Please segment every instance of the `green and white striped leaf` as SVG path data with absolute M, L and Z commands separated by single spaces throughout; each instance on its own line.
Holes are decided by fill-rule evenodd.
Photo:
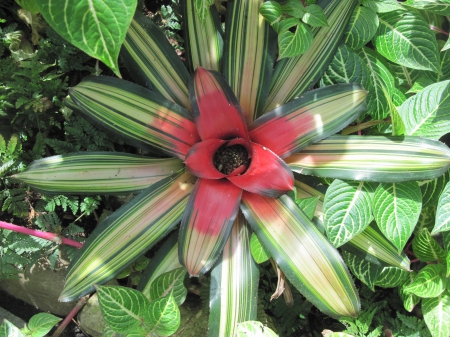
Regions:
M 441 142 L 419 137 L 412 137 L 350 136 L 333 136 L 307 147 L 300 152 L 284 159 L 293 171 L 303 174 L 347 180 L 388 182 L 400 182 L 404 181 L 434 179 L 447 171 L 450 166 L 450 149 Z
M 442 248 L 437 242 L 430 234 L 428 230 L 425 227 L 423 230 L 416 234 L 412 242 L 412 246 L 414 253 L 418 259 L 424 262 L 433 262 L 437 261 L 443 264 L 446 259 L 446 255 L 445 252 Z
M 118 62 L 118 57 L 120 49 L 137 6 L 137 0 L 111 1 L 107 2 L 99 0 L 67 0 L 63 3 L 46 0 L 36 0 L 39 9 L 46 22 L 60 35 L 65 39 L 89 55 L 100 60 L 113 70 L 116 75 L 120 77 Z
M 148 18 L 137 11 L 129 27 L 121 52 L 121 56 L 125 64 L 136 82 L 162 95 L 167 99 L 184 107 L 189 110 L 190 106 L 188 96 L 188 84 L 190 75 L 178 55 L 168 41 L 164 33 Z
M 232 337 L 277 337 L 278 335 L 272 330 L 258 321 L 248 321 L 237 324 L 236 334 Z
M 446 291 L 435 298 L 427 298 L 422 300 L 422 311 L 424 315 L 424 319 L 433 337 L 446 337 L 450 335 L 450 293 Z
M 376 190 L 373 199 L 373 213 L 378 226 L 383 233 L 397 248 L 399 252 L 403 249 L 412 233 L 417 222 L 421 211 L 422 203 L 421 191 L 419 185 L 415 181 L 411 182 L 391 183 L 393 184 L 384 183 L 380 184 Z
M 280 60 L 276 65 L 264 109 L 265 112 L 270 111 L 283 104 L 292 100 L 313 86 L 319 80 L 331 61 L 336 50 L 340 43 L 343 32 L 357 3 L 357 0 L 333 0 L 325 2 L 327 7 L 323 8 L 329 26 L 311 29 L 314 36 L 312 45 L 305 53 L 300 56 Z
M 339 247 L 363 231 L 373 219 L 372 212 L 372 197 L 376 187 L 374 183 L 360 182 L 348 182 L 336 179 L 332 183 L 327 189 L 323 206 L 324 218 L 324 222 L 326 229 L 327 236 L 335 247 Z
M 373 9 L 375 12 L 380 13 L 385 13 L 393 11 L 401 10 L 405 10 L 405 8 L 400 5 L 402 4 L 397 2 L 397 0 L 362 0 L 362 4 L 366 7 Z
M 145 269 L 139 281 L 137 288 L 140 291 L 150 300 L 151 296 L 152 283 L 158 276 L 181 267 L 178 257 L 178 230 L 170 236 L 158 250 Z
M 269 260 L 270 256 L 270 255 L 262 245 L 257 237 L 255 233 L 252 233 L 250 243 L 250 247 L 251 253 L 256 263 L 260 264 L 264 262 Z
M 445 271 L 445 267 L 440 264 L 431 264 L 426 266 L 420 270 L 412 283 L 404 288 L 404 291 L 408 293 L 412 293 L 422 298 L 430 298 L 435 297 L 441 294 L 445 290 L 446 286 Z
M 176 332 L 180 325 L 180 312 L 176 302 L 173 296 L 170 294 L 167 296 L 159 299 L 150 303 L 144 317 L 147 325 L 152 327 L 151 331 L 158 336 L 169 336 Z
M 284 195 L 276 199 L 264 197 L 244 191 L 240 207 L 259 239 L 280 267 L 288 279 L 307 299 L 325 313 L 333 317 L 346 316 L 356 316 L 359 310 L 359 299 L 348 271 L 339 253 L 289 197 Z
M 437 43 L 433 33 L 429 28 L 428 24 L 418 12 L 414 11 L 395 11 L 387 13 L 379 14 L 379 27 L 374 37 L 373 42 L 378 52 L 388 59 L 393 62 L 410 68 L 428 70 L 438 73 L 440 71 L 439 66 L 439 55 Z
M 180 2 L 183 12 L 184 38 L 185 36 L 184 47 L 186 51 L 185 54 L 192 74 L 198 66 L 211 70 L 220 71 L 219 67 L 221 63 L 223 48 L 223 42 L 219 19 L 214 5 L 200 13 L 204 18 L 200 18 L 199 14 L 195 7 L 199 0 L 187 0 Z
M 98 286 L 97 288 L 98 300 L 102 310 L 102 315 L 109 327 L 111 327 L 115 332 L 124 333 L 131 331 L 141 325 L 142 319 L 144 316 L 145 310 L 149 303 L 148 299 L 143 294 L 136 290 L 118 286 Z
M 450 183 L 447 183 L 440 197 L 438 202 L 436 218 L 436 222 L 435 226 L 432 231 L 432 234 L 436 234 L 440 232 L 450 230 Z
M 441 15 L 446 16 L 450 16 L 450 3 L 446 0 L 407 0 L 403 5 L 407 7 L 417 8 L 415 9 L 423 10 Z
M 31 186 L 36 190 L 45 193 L 96 194 L 113 194 L 138 192 L 179 170 L 183 167 L 181 160 L 172 158 L 168 159 L 157 159 L 117 152 L 87 152 L 83 153 L 60 155 L 49 157 L 35 161 L 24 171 L 14 176 Z
M 193 188 L 195 178 L 188 172 L 182 170 L 154 184 L 139 194 L 130 202 L 123 206 L 100 224 L 89 237 L 70 265 L 66 280 L 65 287 L 60 297 L 60 301 L 71 301 L 88 293 L 93 290 L 93 284 L 103 284 L 115 276 L 119 272 L 136 259 L 171 231 L 180 220 L 186 206 L 188 197 Z
M 209 7 L 213 5 L 214 4 L 214 0 L 195 0 L 194 3 L 194 7 L 201 22 L 203 23 L 207 14 Z
M 377 277 L 383 268 L 381 266 L 374 264 L 351 253 L 347 251 L 343 251 L 343 256 L 346 264 L 352 273 L 354 275 L 362 282 L 368 286 L 374 292 L 375 281 Z
M 439 198 L 444 189 L 446 185 L 450 180 L 450 171 L 448 171 L 444 174 L 437 178 L 427 182 L 421 185 L 422 195 L 423 202 L 422 203 L 424 208 L 432 206 L 437 206 Z
M 391 288 L 396 287 L 402 284 L 407 277 L 409 276 L 410 272 L 403 269 L 398 268 L 394 267 L 384 267 L 378 275 L 375 280 L 374 284 L 381 287 L 386 288 Z
M 235 336 L 237 329 L 237 325 L 242 322 L 256 319 L 257 315 L 257 303 L 259 276 L 259 271 L 250 253 L 250 229 L 240 211 L 230 233 L 229 238 L 218 261 L 213 269 L 211 273 L 210 296 L 210 304 L 209 329 L 208 336 Z
M 404 289 L 411 284 L 412 284 L 417 275 L 417 273 L 413 271 L 412 271 L 404 281 L 402 285 L 399 286 L 399 295 L 403 302 L 403 306 L 408 312 L 412 312 L 415 306 L 419 303 L 421 299 L 417 296 L 411 293 L 405 291 Z
M 91 121 L 125 139 L 134 146 L 151 150 L 157 148 L 169 155 L 183 159 L 190 147 L 200 140 L 196 128 L 189 111 L 169 101 L 158 94 L 133 83 L 111 77 L 95 76 L 90 76 L 75 87 L 70 89 L 70 96 L 84 113 Z
M 226 26 L 222 72 L 241 105 L 247 124 L 251 123 L 262 110 L 263 101 L 267 95 L 269 83 L 275 56 L 275 50 L 271 50 L 269 40 L 270 25 L 259 13 L 259 9 L 263 4 L 265 0 L 251 0 L 247 1 L 233 1 L 228 3 L 225 27 Z
M 349 22 L 345 30 L 344 35 L 345 33 L 344 40 L 345 44 L 349 46 L 351 49 L 356 50 L 363 47 L 365 45 L 372 39 L 376 32 L 378 28 L 379 24 L 378 15 L 373 9 L 366 7 L 361 6 L 357 6 L 353 12 Z
M 182 304 L 185 300 L 187 295 L 187 290 L 184 285 L 184 281 L 187 271 L 183 266 L 174 270 L 166 272 L 158 276 L 152 283 L 150 289 L 149 296 L 150 296 L 149 300 L 152 301 L 171 294 L 175 301 L 178 306 Z
M 447 133 L 450 127 L 450 80 L 448 80 L 429 85 L 419 93 L 406 100 L 400 107 L 398 111 L 404 122 L 407 134 L 412 135 L 421 136 L 434 139 L 438 139 Z

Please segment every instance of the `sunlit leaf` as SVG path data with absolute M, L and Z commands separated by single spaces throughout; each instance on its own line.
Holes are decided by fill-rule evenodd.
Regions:
M 450 335 L 450 295 L 448 291 L 446 291 L 438 296 L 434 298 L 427 298 L 422 300 L 422 310 L 424 315 L 424 319 L 426 323 L 428 328 L 434 337 L 446 337 Z
M 442 264 L 432 264 L 426 266 L 419 271 L 413 282 L 404 288 L 404 291 L 407 292 L 412 293 L 422 298 L 432 298 L 437 296 L 441 294 L 446 289 L 445 268 Z

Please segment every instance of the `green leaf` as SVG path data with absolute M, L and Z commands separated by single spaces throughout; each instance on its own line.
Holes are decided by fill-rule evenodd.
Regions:
M 365 45 L 372 39 L 376 32 L 378 28 L 379 24 L 378 16 L 376 12 L 369 8 L 361 6 L 357 6 L 354 11 L 346 28 L 344 34 L 345 34 L 344 39 L 345 44 L 349 46 L 351 49 L 356 50 L 363 47 Z
M 30 318 L 27 327 L 31 332 L 33 337 L 41 337 L 46 335 L 56 324 L 62 320 L 62 319 L 53 315 L 49 313 L 39 313 Z
M 420 270 L 412 283 L 404 288 L 404 291 L 407 292 L 412 293 L 422 298 L 430 298 L 435 297 L 439 295 L 444 291 L 446 286 L 445 271 L 445 267 L 440 264 L 432 264 L 426 266 Z
M 214 4 L 214 0 L 195 0 L 194 3 L 194 7 L 197 14 L 201 22 L 204 23 L 207 11 L 208 11 L 210 6 Z
M 401 11 L 388 12 L 390 13 L 379 14 L 380 25 L 373 41 L 378 52 L 391 61 L 398 64 L 415 69 L 431 70 L 437 73 L 440 72 L 438 46 L 434 35 L 429 28 L 428 24 L 418 12 L 412 11 L 405 12 Z
M 182 304 L 185 300 L 187 295 L 187 290 L 184 284 L 184 280 L 187 272 L 185 268 L 181 266 L 181 268 L 166 272 L 160 275 L 152 282 L 149 294 L 149 300 L 152 301 L 168 295 L 166 294 L 171 294 L 175 301 L 178 306 Z
M 293 0 L 288 0 L 288 2 L 282 6 L 282 11 L 286 14 L 296 18 L 301 18 L 305 12 L 305 8 L 301 1 Z
M 421 209 L 421 205 L 422 198 L 420 189 L 417 182 L 404 182 L 402 183 L 380 184 L 375 192 L 373 199 L 373 210 L 375 219 L 380 229 L 383 233 L 397 248 L 399 252 L 403 249 L 413 231 L 419 217 Z
M 312 220 L 314 216 L 316 211 L 316 207 L 320 197 L 316 196 L 312 197 L 300 199 L 295 199 L 294 201 L 310 220 Z
M 405 124 L 406 130 L 408 135 L 416 135 L 434 139 L 438 139 L 449 131 L 450 125 L 449 119 L 450 113 L 450 80 L 448 80 L 429 85 L 418 94 L 411 97 L 402 104 L 399 109 L 399 113 Z
M 374 292 L 375 281 L 382 269 L 382 267 L 367 260 L 361 258 L 356 255 L 351 253 L 347 251 L 343 251 L 343 256 L 346 264 L 352 273 L 361 281 L 365 284 Z
M 258 321 L 247 321 L 245 322 L 239 323 L 237 327 L 236 333 L 233 337 L 277 337 L 278 335 L 272 330 Z
M 432 231 L 432 234 L 436 234 L 440 232 L 450 230 L 450 182 L 446 184 L 446 185 L 439 199 L 437 209 L 436 218 L 436 222 L 435 226 Z
M 415 254 L 418 259 L 424 262 L 433 262 L 437 261 L 443 264 L 447 256 L 442 248 L 437 242 L 430 234 L 428 230 L 424 228 L 415 236 L 412 242 L 412 247 Z
M 412 93 L 416 94 L 422 91 L 426 86 L 430 85 L 435 82 L 431 79 L 427 77 L 419 77 L 414 83 L 412 87 L 406 92 L 406 94 L 410 94 Z
M 424 315 L 424 319 L 433 337 L 446 337 L 450 335 L 450 295 L 448 291 L 446 291 L 438 296 L 434 298 L 427 298 L 422 300 L 422 310 Z
M 420 10 L 424 10 L 428 12 L 434 13 L 445 16 L 450 16 L 450 3 L 446 0 L 408 0 L 402 4 L 406 7 L 410 7 L 415 8 Z
M 397 2 L 397 0 L 362 0 L 362 4 L 366 7 L 373 9 L 375 12 L 380 13 L 385 13 L 393 11 L 401 10 L 405 10 L 400 3 Z
M 426 229 L 429 231 L 431 231 L 435 224 L 436 211 L 436 207 L 431 206 L 426 208 L 422 208 L 421 214 L 420 214 L 418 222 L 414 229 L 414 234 L 418 234 L 421 230 Z
M 274 24 L 279 23 L 283 16 L 283 8 L 278 2 L 272 1 L 267 1 L 260 7 L 259 12 L 264 18 L 264 19 L 268 21 L 271 26 L 275 25 L 274 29 L 278 32 L 277 27 L 279 26 Z M 294 1 L 291 0 L 286 6 L 287 6 L 292 2 L 299 3 L 301 6 L 300 2 Z
M 121 333 L 125 333 L 131 331 L 141 325 L 141 321 L 144 316 L 145 308 L 149 303 L 148 299 L 140 292 L 134 289 L 117 286 L 97 286 L 97 291 L 99 303 L 101 308 L 103 317 L 108 325 L 115 331 Z
M 116 75 L 120 77 L 118 62 L 118 57 L 121 47 L 137 6 L 137 0 L 110 1 L 106 2 L 99 0 L 66 0 L 63 6 L 58 2 L 54 2 L 47 0 L 36 0 L 42 15 L 48 24 L 59 34 L 65 39 L 91 56 L 100 60 L 113 70 Z
M 323 205 L 324 221 L 327 235 L 331 242 L 335 247 L 339 247 L 363 231 L 368 226 L 372 219 L 372 196 L 376 187 L 373 183 L 355 182 L 348 182 L 337 179 L 328 187 Z
M 437 178 L 427 182 L 421 185 L 421 187 L 423 198 L 423 208 L 431 206 L 436 206 L 441 195 L 446 185 L 450 180 L 450 170 L 445 173 Z
M 384 267 L 381 271 L 377 276 L 374 283 L 377 287 L 378 286 L 385 288 L 391 288 L 396 287 L 402 284 L 407 277 L 409 276 L 410 272 L 396 267 Z
M 406 287 L 413 283 L 415 278 L 416 278 L 417 274 L 416 272 L 412 271 L 399 287 L 399 295 L 403 302 L 403 306 L 408 312 L 412 312 L 415 306 L 419 303 L 421 299 L 417 296 L 415 294 L 411 293 L 405 291 L 405 287 Z
M 449 50 L 450 46 L 450 38 L 448 38 L 444 46 L 442 47 L 441 52 L 448 50 Z
M 0 326 L 0 337 L 26 337 L 19 329 L 5 318 L 4 318 L 2 323 Z
M 313 35 L 310 28 L 298 20 L 299 19 L 291 18 L 280 22 L 280 31 L 278 37 L 279 53 L 278 58 L 280 59 L 290 57 L 298 56 L 306 52 L 310 47 L 312 43 Z M 291 31 L 291 27 L 295 31 L 293 32 Z
M 167 296 L 159 299 L 150 303 L 145 313 L 145 323 L 152 327 L 152 332 L 154 332 L 160 336 L 170 336 L 178 330 L 180 323 L 180 312 L 175 300 L 173 296 L 170 294 Z
M 260 242 L 255 233 L 252 233 L 251 239 L 250 242 L 250 247 L 251 253 L 256 263 L 260 264 L 264 262 L 269 260 L 270 256 L 270 255 L 265 249 Z
M 302 21 L 309 25 L 313 27 L 319 27 L 328 26 L 327 18 L 326 17 L 321 7 L 317 5 L 311 4 L 306 7 L 306 11 L 302 17 Z

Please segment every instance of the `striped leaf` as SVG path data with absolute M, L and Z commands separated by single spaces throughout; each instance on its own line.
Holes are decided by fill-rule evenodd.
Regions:
M 373 219 L 372 212 L 372 200 L 373 194 L 376 188 L 376 184 L 364 182 L 347 182 L 337 179 L 332 182 L 327 190 L 323 204 L 324 220 L 327 236 L 335 247 L 339 247 L 363 231 Z
M 314 37 L 311 47 L 305 53 L 300 56 L 280 60 L 276 64 L 264 110 L 265 112 L 270 111 L 283 104 L 292 100 L 312 87 L 320 78 L 333 58 L 335 52 L 340 43 L 345 28 L 358 1 L 356 0 L 333 0 L 329 1 L 322 1 L 318 5 L 324 5 L 324 12 L 329 26 L 312 29 Z
M 404 181 L 433 179 L 443 174 L 450 166 L 450 149 L 441 142 L 419 137 L 390 137 L 368 136 L 363 137 L 357 136 L 332 136 L 308 147 L 301 152 L 284 159 L 290 168 L 298 173 L 347 180 L 390 182 L 400 182 Z
M 237 324 L 246 321 L 256 319 L 257 311 L 257 303 L 259 276 L 259 271 L 250 253 L 250 229 L 246 223 L 242 213 L 239 213 L 234 224 L 228 240 L 218 261 L 211 273 L 210 299 L 209 336 L 235 336 Z
M 418 259 L 424 262 L 435 262 L 444 263 L 446 260 L 446 253 L 434 238 L 430 234 L 426 228 L 416 234 L 412 242 L 412 246 L 414 253 Z
M 149 335 L 154 334 L 158 336 L 169 336 L 175 333 L 178 329 L 180 325 L 180 312 L 176 302 L 173 296 L 170 294 L 167 296 L 151 302 L 148 308 L 145 312 L 144 321 L 145 319 L 145 325 L 152 327 L 151 331 Z M 138 336 L 142 336 L 142 332 L 137 334 Z M 134 335 L 127 335 L 131 337 Z
M 117 152 L 85 152 L 87 153 L 69 154 L 49 157 L 35 161 L 24 171 L 14 176 L 29 185 L 39 192 L 46 193 L 95 194 L 113 194 L 138 192 L 179 170 L 183 167 L 182 162 L 177 159 L 157 159 Z
M 412 7 L 421 10 L 425 10 L 425 11 L 442 15 L 450 16 L 450 4 L 448 1 L 444 0 L 407 0 L 403 5 L 407 7 Z
M 187 290 L 184 285 L 184 281 L 186 274 L 186 269 L 182 267 L 169 271 L 159 275 L 152 283 L 149 294 L 150 296 L 149 300 L 153 301 L 166 296 L 170 293 L 173 297 L 177 305 L 179 306 L 185 301 L 187 294 Z
M 318 228 L 323 229 L 323 233 L 325 233 L 325 229 L 323 223 L 323 212 L 324 190 L 320 191 L 317 187 L 312 184 L 314 183 L 307 183 L 303 181 L 308 177 L 295 174 L 295 190 L 296 192 L 295 201 L 297 204 L 297 200 L 302 199 L 313 198 L 317 199 L 315 207 L 313 222 L 315 223 Z
M 224 57 L 222 69 L 222 73 L 232 89 L 241 105 L 247 124 L 251 123 L 262 110 L 264 104 L 263 100 L 267 95 L 269 83 L 274 61 L 274 50 L 269 48 L 269 31 L 270 27 L 268 23 L 259 13 L 259 9 L 265 0 L 235 0 L 228 3 L 227 7 L 225 40 L 224 45 Z
M 440 295 L 434 298 L 427 298 L 422 300 L 422 310 L 424 315 L 424 319 L 433 337 L 446 337 L 450 335 L 450 295 L 449 291 L 445 291 Z
M 379 24 L 378 15 L 373 9 L 366 7 L 361 6 L 357 6 L 353 12 L 348 25 L 347 26 L 344 33 L 345 34 L 344 41 L 351 49 L 356 50 L 364 46 L 372 39 L 376 32 Z
M 398 268 L 394 267 L 384 267 L 379 274 L 378 274 L 374 283 L 377 287 L 378 286 L 385 288 L 391 288 L 396 287 L 402 284 L 407 277 L 409 276 L 410 272 L 403 269 Z
M 445 174 L 437 178 L 427 182 L 421 185 L 422 197 L 423 201 L 422 202 L 423 208 L 431 206 L 437 206 L 439 198 L 445 187 L 450 180 L 450 171 L 447 171 Z
M 399 295 L 403 302 L 403 306 L 408 312 L 412 312 L 412 311 L 416 305 L 420 302 L 420 298 L 413 294 L 405 291 L 404 289 L 411 284 L 412 284 L 417 274 L 417 273 L 413 271 L 411 272 L 410 272 L 408 276 L 399 287 Z
M 160 275 L 162 274 L 182 267 L 178 259 L 178 230 L 171 235 L 157 251 L 144 271 L 139 281 L 137 288 L 137 290 L 141 291 L 148 299 L 152 299 L 150 293 L 153 281 Z
M 446 289 L 445 268 L 442 264 L 431 264 L 427 265 L 419 271 L 413 282 L 404 288 L 404 291 L 408 293 L 412 293 L 419 297 L 424 298 L 432 298 L 437 296 L 441 294 Z
M 374 264 L 369 261 L 359 257 L 347 251 L 343 251 L 343 256 L 346 264 L 352 273 L 354 275 L 361 281 L 365 284 L 373 291 L 375 291 L 374 287 L 375 285 L 375 281 L 377 277 L 380 273 L 383 268 L 382 266 Z
M 188 88 L 189 76 L 188 71 L 175 51 L 168 41 L 164 33 L 148 18 L 137 11 L 134 18 L 131 23 L 124 41 L 121 54 L 123 60 L 134 80 L 141 85 L 159 93 L 167 99 L 184 107 L 189 110 Z
M 356 316 L 359 311 L 359 299 L 349 273 L 342 259 L 337 251 L 306 216 L 288 196 L 284 195 L 277 199 L 269 198 L 244 192 L 241 204 L 241 209 L 261 242 L 268 251 L 290 281 L 308 300 L 325 313 L 333 317 L 346 316 Z
M 345 251 L 351 252 L 351 253 L 376 265 L 382 265 L 380 266 L 391 267 L 389 266 L 400 268 L 409 272 L 410 262 L 404 252 L 398 253 L 396 248 L 381 232 L 373 221 L 364 231 L 353 238 L 341 247 Z
M 195 3 L 197 0 L 180 1 L 183 13 L 183 26 L 185 41 L 184 45 L 187 59 L 191 73 L 199 66 L 207 69 L 219 71 L 221 62 L 223 45 L 222 33 L 217 12 L 213 6 L 203 12 L 204 18 L 200 19 L 199 15 L 195 9 Z
M 397 248 L 400 253 L 409 239 L 419 218 L 421 212 L 422 202 L 421 192 L 420 188 L 416 182 L 403 182 L 401 183 L 383 183 L 378 186 L 373 197 L 373 213 L 378 226 L 383 233 Z
M 366 109 L 365 98 L 367 93 L 361 86 L 354 84 L 341 84 L 310 91 L 301 97 L 275 109 L 259 118 L 249 126 L 249 134 L 252 141 L 265 146 L 283 158 L 301 150 L 311 144 L 336 133 L 355 120 Z
M 93 284 L 102 284 L 106 282 L 145 252 L 166 235 L 178 223 L 185 209 L 189 195 L 193 188 L 194 177 L 186 171 L 182 170 L 152 185 L 101 223 L 90 236 L 71 264 L 69 268 L 64 289 L 60 297 L 60 301 L 71 301 L 93 291 Z
M 432 234 L 436 234 L 440 232 L 450 230 L 450 183 L 447 183 L 440 197 L 438 202 L 436 218 L 436 222 L 435 226 L 432 231 Z
M 152 150 L 156 147 L 171 156 L 175 156 L 182 159 L 192 145 L 199 141 L 199 137 L 196 128 L 188 111 L 181 107 L 163 98 L 158 94 L 135 84 L 111 77 L 91 76 L 84 80 L 78 85 L 70 90 L 70 96 L 89 119 L 122 137 L 135 146 Z

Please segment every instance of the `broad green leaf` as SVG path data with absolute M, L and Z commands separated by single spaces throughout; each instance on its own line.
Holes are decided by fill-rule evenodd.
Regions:
M 283 8 L 278 2 L 272 1 L 267 1 L 260 7 L 259 12 L 264 18 L 264 19 L 268 21 L 271 26 L 278 32 L 278 24 L 282 18 L 283 16 Z M 300 2 L 292 1 L 288 3 L 294 2 L 300 4 L 300 6 L 302 6 Z
M 422 310 L 424 315 L 424 319 L 433 337 L 446 337 L 450 335 L 450 293 L 446 291 L 438 296 L 434 298 L 427 298 L 422 300 Z
M 285 158 L 285 161 L 293 171 L 303 174 L 347 180 L 388 182 L 400 182 L 404 181 L 434 179 L 447 171 L 450 165 L 450 148 L 438 141 L 417 137 L 347 136 L 333 136 L 307 147 L 300 152 Z
M 437 178 L 427 182 L 421 185 L 422 194 L 423 198 L 423 208 L 431 206 L 436 206 L 441 195 L 446 185 L 450 180 L 450 171 L 447 171 L 446 173 Z
M 184 284 L 184 280 L 187 272 L 185 268 L 181 267 L 174 270 L 166 272 L 158 276 L 152 283 L 150 289 L 149 296 L 149 300 L 153 301 L 171 294 L 175 301 L 178 306 L 182 304 L 185 300 L 187 295 L 187 290 Z
M 406 131 L 403 121 L 398 112 L 397 107 L 401 105 L 407 99 L 406 96 L 400 89 L 394 88 L 392 99 L 392 103 L 394 107 L 390 109 L 391 115 L 392 132 L 392 136 L 401 136 L 405 135 Z
M 3 321 L 0 326 L 0 337 L 25 337 L 25 336 L 15 325 L 10 322 L 5 318 L 4 317 Z
M 440 195 L 437 207 L 436 222 L 435 226 L 432 231 L 432 234 L 436 234 L 440 232 L 450 230 L 450 182 L 446 184 L 446 185 L 441 195 Z
M 408 0 L 402 4 L 406 7 L 411 7 L 413 8 L 430 12 L 445 16 L 450 16 L 450 3 L 446 0 Z
M 247 321 L 238 324 L 235 335 L 232 337 L 277 337 L 278 335 L 272 330 L 258 321 Z
M 416 94 L 422 91 L 426 86 L 430 85 L 435 82 L 433 80 L 426 77 L 421 77 L 416 80 L 413 85 L 406 93 L 407 94 L 412 94 L 410 93 Z
M 296 199 L 294 200 L 295 202 L 298 206 L 305 214 L 310 220 L 312 220 L 314 216 L 316 211 L 316 207 L 319 200 L 318 196 L 314 197 L 313 197 L 301 199 Z
M 214 0 L 194 0 L 194 7 L 197 14 L 202 24 L 203 22 L 204 24 L 205 18 L 206 16 L 210 6 L 211 6 L 214 4 Z
M 433 262 L 437 261 L 443 264 L 447 256 L 442 248 L 437 242 L 430 234 L 428 230 L 425 227 L 423 230 L 416 234 L 412 242 L 412 247 L 415 254 L 418 259 L 424 262 Z
M 450 46 L 450 38 L 448 39 L 447 40 L 444 46 L 442 47 L 441 52 L 448 50 L 449 50 Z
M 301 20 L 312 27 L 317 27 L 328 26 L 327 18 L 326 17 L 324 13 L 322 8 L 320 6 L 313 4 L 306 6 L 306 12 L 304 13 Z
M 416 278 L 417 274 L 416 272 L 412 271 L 399 287 L 399 295 L 403 302 L 403 306 L 408 312 L 412 312 L 415 306 L 419 303 L 421 299 L 419 297 L 412 293 L 407 292 L 403 289 L 413 283 L 415 278 Z
M 282 12 L 293 17 L 298 18 L 302 18 L 302 17 L 306 10 L 302 2 L 295 0 L 288 0 L 288 2 L 282 6 Z M 268 1 L 271 2 L 273 1 Z M 275 3 L 277 2 L 272 2 Z
M 46 335 L 56 324 L 62 320 L 61 318 L 48 313 L 41 312 L 33 316 L 28 322 L 27 327 L 31 332 L 33 337 L 41 337 Z
M 131 331 L 140 325 L 145 312 L 145 308 L 149 303 L 148 299 L 140 292 L 134 289 L 117 286 L 98 286 L 97 291 L 99 303 L 102 310 L 102 314 L 105 321 L 115 332 L 124 333 Z
M 189 73 L 178 55 L 168 41 L 165 35 L 154 22 L 137 11 L 129 27 L 121 52 L 121 56 L 135 82 L 160 94 L 167 99 L 182 106 L 188 110 L 190 106 L 188 96 L 188 91 Z
M 418 222 L 414 229 L 414 234 L 416 235 L 422 231 L 423 229 L 427 229 L 430 233 L 433 228 L 435 224 L 436 211 L 436 207 L 431 206 L 426 208 L 422 208 L 421 214 L 420 214 Z
M 374 292 L 375 281 L 377 277 L 383 268 L 380 266 L 370 262 L 370 261 L 360 258 L 358 256 L 351 253 L 347 251 L 343 251 L 343 256 L 346 264 L 352 273 L 361 281 L 365 284 Z
M 362 4 L 366 7 L 373 9 L 375 12 L 380 13 L 385 13 L 393 11 L 402 10 L 406 10 L 402 7 L 401 3 L 398 3 L 397 0 L 362 0 Z
M 170 176 L 151 186 L 139 194 L 130 202 L 123 206 L 100 224 L 90 236 L 70 265 L 64 290 L 59 298 L 63 301 L 70 301 L 93 291 L 93 284 L 101 284 L 106 282 L 132 262 L 170 232 L 175 225 L 179 222 L 185 209 L 188 197 L 193 188 L 195 178 L 189 173 L 183 170 Z
M 223 49 L 222 33 L 220 28 L 220 24 L 217 12 L 213 6 L 204 12 L 204 18 L 200 19 L 196 11 L 194 10 L 195 4 L 198 0 L 189 0 L 180 2 L 183 10 L 183 26 L 185 41 L 184 40 L 185 55 L 192 74 L 199 65 L 207 69 L 219 71 Z
M 416 182 L 402 182 L 404 183 L 380 184 L 375 192 L 373 199 L 373 208 L 374 216 L 379 228 L 383 233 L 397 248 L 399 252 L 403 249 L 406 243 L 411 235 L 419 217 L 421 210 L 421 205 L 422 198 L 420 188 Z
M 391 288 L 399 286 L 409 276 L 410 272 L 403 269 L 398 268 L 394 267 L 384 267 L 381 271 L 377 276 L 374 283 L 377 287 L 378 286 L 385 288 Z
M 258 237 L 285 274 L 289 281 L 312 303 L 325 313 L 333 317 L 346 316 L 355 317 L 359 310 L 359 299 L 348 271 L 338 252 L 288 196 L 284 195 L 276 199 L 264 197 L 244 191 L 241 203 L 241 209 Z
M 228 240 L 216 265 L 211 272 L 210 295 L 210 306 L 209 329 L 208 336 L 235 336 L 238 324 L 245 321 L 257 319 L 259 271 L 250 253 L 250 229 L 241 213 L 239 213 L 233 227 Z
M 407 134 L 412 135 L 421 136 L 434 139 L 438 139 L 449 131 L 450 125 L 449 119 L 450 113 L 450 79 L 430 85 L 425 88 L 419 93 L 411 97 L 402 104 L 399 109 L 399 113 L 405 124 Z
M 145 320 L 146 324 L 152 327 L 151 331 L 155 333 L 159 336 L 170 336 L 178 330 L 180 323 L 180 312 L 175 300 L 173 296 L 170 294 L 167 296 L 159 299 L 150 303 L 145 313 Z
M 279 52 L 278 59 L 290 57 L 298 56 L 306 52 L 310 48 L 313 39 L 313 35 L 310 28 L 306 25 L 302 23 L 297 19 L 292 18 L 280 22 L 280 31 L 278 37 Z M 295 20 L 298 22 L 288 22 L 288 20 Z M 290 32 L 292 28 L 295 32 Z
M 114 194 L 138 192 L 179 170 L 183 167 L 181 160 L 172 158 L 168 159 L 157 159 L 117 152 L 87 152 L 83 153 L 61 155 L 49 157 L 35 161 L 25 171 L 18 173 L 14 177 L 23 181 L 37 190 L 45 193 L 102 194 L 110 193 Z
M 264 112 L 270 111 L 283 104 L 292 100 L 309 89 L 319 80 L 331 61 L 336 50 L 340 43 L 341 37 L 353 10 L 358 1 L 356 0 L 333 0 L 331 1 L 326 1 L 326 5 L 323 9 L 329 25 L 325 27 L 313 28 L 312 31 L 314 37 L 312 45 L 305 53 L 300 56 L 279 60 L 276 65 L 265 105 Z
M 337 179 L 328 187 L 323 206 L 324 218 L 324 222 L 326 229 L 327 236 L 335 247 L 339 247 L 363 231 L 368 226 L 372 219 L 372 196 L 377 186 L 371 183 L 359 182 L 348 182 Z
M 354 11 L 350 19 L 350 21 L 345 30 L 345 34 L 344 41 L 351 49 L 356 50 L 363 47 L 365 45 L 372 39 L 376 32 L 378 28 L 379 24 L 378 16 L 376 12 L 370 8 L 361 6 L 357 6 Z
M 404 288 L 404 291 L 408 293 L 412 293 L 422 298 L 430 298 L 435 297 L 439 295 L 444 291 L 446 286 L 445 271 L 445 267 L 440 264 L 430 264 L 421 269 L 418 273 L 413 282 Z
M 137 6 L 137 0 L 111 1 L 107 2 L 99 0 L 68 0 L 63 3 L 46 0 L 36 0 L 42 15 L 46 21 L 58 34 L 89 55 L 102 61 L 116 73 L 120 77 L 118 63 L 118 57 L 120 49 Z
M 265 249 L 260 242 L 254 232 L 251 236 L 250 245 L 250 247 L 251 253 L 256 263 L 260 264 L 270 259 L 270 255 Z
M 152 288 L 152 284 L 155 279 L 160 275 L 167 272 L 177 269 L 181 267 L 178 257 L 178 231 L 175 231 L 164 243 L 158 250 L 151 260 L 141 277 L 138 285 L 137 290 L 141 291 L 150 300 L 150 293 Z
M 26 10 L 32 12 L 30 13 L 35 14 L 39 13 L 39 7 L 37 3 L 37 0 L 15 0 L 19 5 L 21 7 Z
M 436 40 L 427 23 L 419 13 L 414 11 L 396 11 L 388 13 L 379 14 L 379 27 L 373 41 L 378 52 L 391 61 L 410 68 L 428 70 L 438 73 L 440 71 L 439 66 L 439 54 Z

